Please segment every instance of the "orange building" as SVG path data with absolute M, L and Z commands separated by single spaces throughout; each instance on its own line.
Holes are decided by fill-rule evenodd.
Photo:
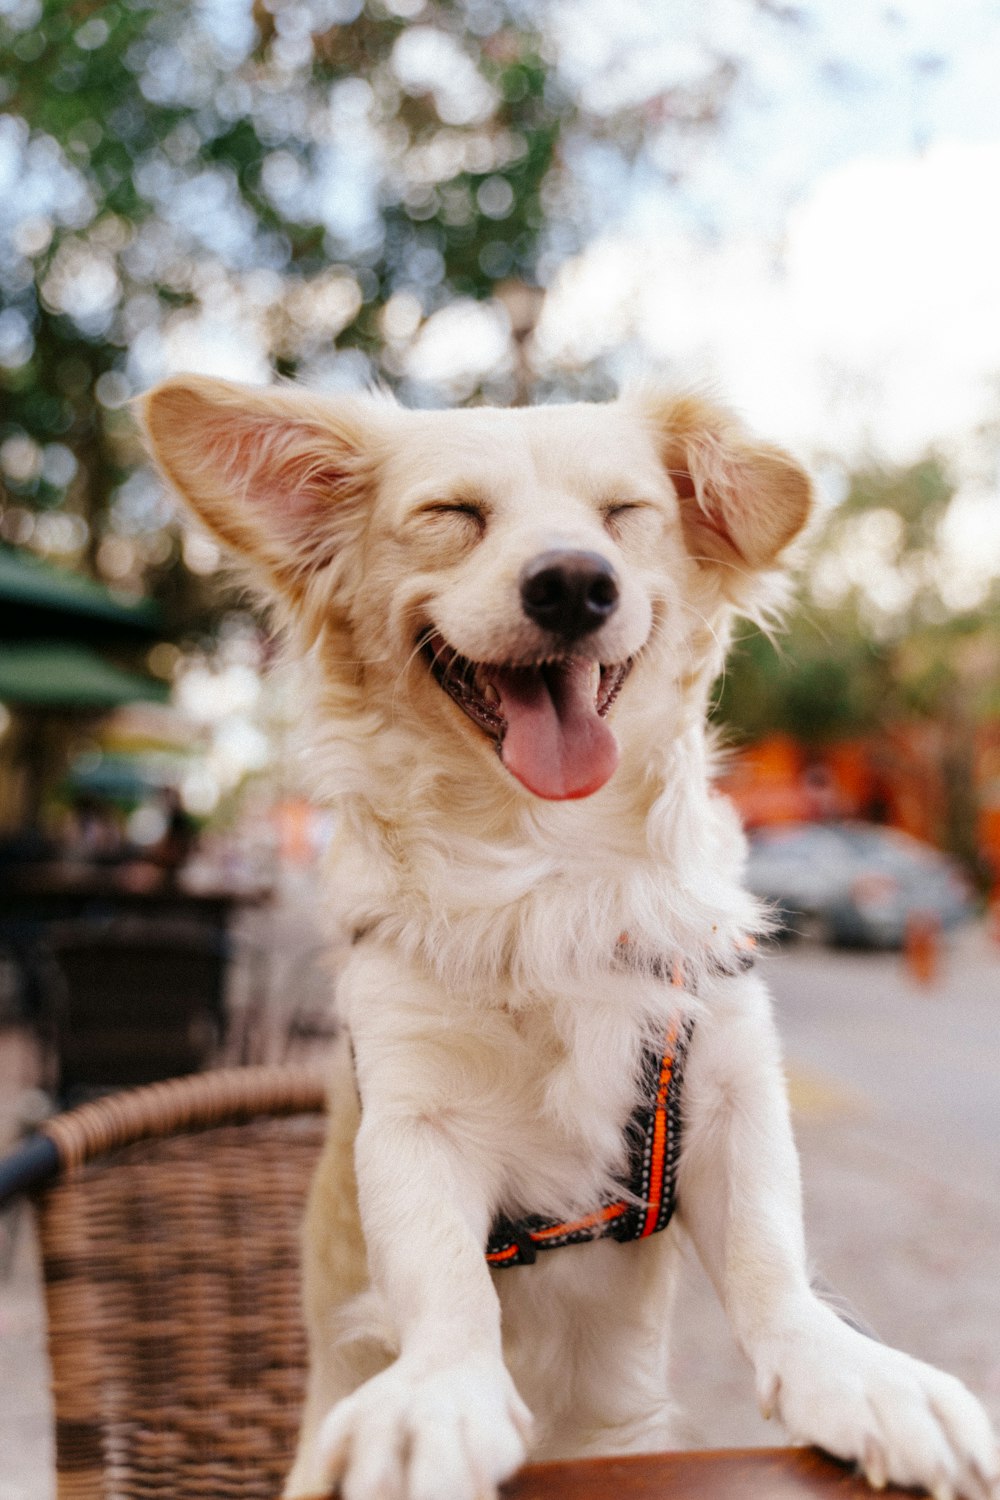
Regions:
M 947 725 L 917 721 L 897 725 L 878 737 L 840 741 L 821 748 L 803 745 L 787 735 L 776 734 L 731 754 L 719 787 L 733 798 L 747 827 L 794 821 L 854 817 L 898 827 L 932 844 L 945 845 L 954 822 L 954 783 L 965 777 L 969 816 L 975 821 L 974 841 L 984 866 L 1000 881 L 1000 724 L 985 725 L 976 731 L 971 750 L 960 763 L 955 761 L 955 747 Z

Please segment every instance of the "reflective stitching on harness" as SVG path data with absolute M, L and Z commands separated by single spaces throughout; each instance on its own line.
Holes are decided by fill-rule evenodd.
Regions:
M 649 1205 L 638 1237 L 645 1237 L 658 1230 L 661 1209 L 670 1195 L 665 1189 L 673 1187 L 668 1156 L 668 1140 L 673 1122 L 668 1117 L 667 1105 L 675 1070 L 677 1039 L 675 1034 L 670 1039 L 661 1064 L 654 1115 L 645 1159 L 649 1165 L 644 1178 L 646 1190 L 643 1196 Z

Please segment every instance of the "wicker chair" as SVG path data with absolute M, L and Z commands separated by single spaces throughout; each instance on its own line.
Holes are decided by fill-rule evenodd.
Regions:
M 0 1167 L 0 1200 L 30 1188 L 36 1205 L 43 1262 L 54 1392 L 59 1500 L 218 1500 L 227 1495 L 275 1500 L 290 1464 L 304 1385 L 305 1347 L 299 1307 L 298 1230 L 306 1189 L 323 1138 L 323 1086 L 316 1076 L 300 1069 L 260 1067 L 219 1070 L 105 1097 L 53 1118 Z
M 103 1097 L 52 1119 L 0 1165 L 0 1207 L 29 1190 L 38 1208 L 55 1402 L 58 1500 L 275 1500 L 291 1462 L 304 1386 L 305 1342 L 299 1311 L 298 1226 L 307 1186 L 322 1142 L 324 1090 L 317 1076 L 293 1067 L 245 1067 L 210 1072 Z M 758 1450 L 627 1457 L 529 1466 L 503 1489 L 510 1500 L 715 1500 L 867 1500 L 867 1484 L 813 1450 Z

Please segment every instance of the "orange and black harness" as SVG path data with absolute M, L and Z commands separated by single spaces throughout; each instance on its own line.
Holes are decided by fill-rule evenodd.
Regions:
M 500 1216 L 494 1223 L 486 1248 L 486 1258 L 491 1267 L 498 1268 L 534 1263 L 537 1252 L 605 1237 L 623 1241 L 643 1238 L 666 1227 L 675 1207 L 676 1177 L 681 1135 L 680 1098 L 685 1054 L 694 1023 L 688 1022 L 672 1024 L 662 1056 L 650 1048 L 643 1059 L 643 1092 L 627 1127 L 630 1166 L 627 1197 L 617 1198 L 585 1217 L 563 1223 L 531 1214 L 515 1221 Z
M 497 1269 L 534 1263 L 538 1252 L 607 1237 L 621 1242 L 645 1238 L 667 1227 L 676 1206 L 676 1182 L 682 1135 L 681 1099 L 685 1058 L 694 1026 L 694 1020 L 679 1018 L 671 1023 L 662 1053 L 649 1047 L 643 1057 L 641 1094 L 627 1126 L 629 1172 L 624 1194 L 582 1218 L 564 1222 L 531 1214 L 514 1220 L 501 1216 L 495 1220 L 486 1245 L 486 1260 Z M 753 965 L 753 945 L 748 942 L 729 963 L 715 965 L 719 974 L 736 974 Z M 679 966 L 669 966 L 673 985 L 680 987 L 684 982 Z

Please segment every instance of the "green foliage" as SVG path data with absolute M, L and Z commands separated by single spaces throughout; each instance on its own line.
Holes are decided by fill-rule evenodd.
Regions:
M 878 727 L 893 667 L 889 655 L 856 630 L 843 630 L 830 620 L 822 630 L 814 616 L 797 611 L 777 642 L 754 629 L 734 647 L 717 695 L 715 716 L 743 739 L 751 742 L 773 732 L 785 732 L 806 744 L 816 744 Z
M 956 714 L 973 721 L 995 712 L 997 667 L 1000 656 L 1000 597 L 996 580 L 982 591 L 958 593 L 954 580 L 963 576 L 949 556 L 944 527 L 955 488 L 942 461 L 934 455 L 897 470 L 865 469 L 852 477 L 844 501 L 830 513 L 814 542 L 810 564 L 796 603 L 776 643 L 753 630 L 736 646 L 718 693 L 716 716 L 743 739 L 752 740 L 777 729 L 814 744 L 873 731 L 902 718 Z
M 24 541 L 34 512 L 59 506 L 79 518 L 93 567 L 103 536 L 124 537 L 134 585 L 174 562 L 153 487 L 128 482 L 138 458 L 122 406 L 163 362 L 158 350 L 194 313 L 225 306 L 253 323 L 276 370 L 346 385 L 378 377 L 418 402 L 428 396 L 405 372 L 404 348 L 424 319 L 456 298 L 486 299 L 510 282 L 533 285 L 562 171 L 560 149 L 579 116 L 558 89 L 540 37 L 518 0 L 426 0 L 413 27 L 378 0 L 260 0 L 246 10 L 152 0 L 6 0 L 0 7 L 0 167 L 25 184 L 26 198 L 0 217 L 0 451 L 7 540 Z M 513 395 L 507 369 L 486 390 L 500 400 Z

